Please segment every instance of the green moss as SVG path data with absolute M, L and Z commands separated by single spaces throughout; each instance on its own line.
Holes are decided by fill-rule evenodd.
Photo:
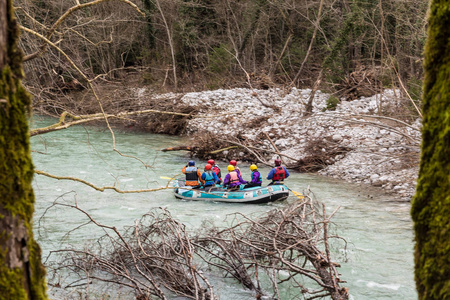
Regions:
M 28 120 L 28 114 L 30 110 L 31 98 L 23 88 L 20 80 L 23 76 L 22 67 L 22 54 L 17 45 L 19 32 L 14 16 L 12 1 L 7 0 L 7 27 L 8 31 L 7 50 L 7 63 L 0 72 L 0 99 L 4 99 L 0 103 L 0 206 L 1 210 L 0 219 L 4 222 L 10 222 L 3 226 L 0 235 L 0 299 L 46 299 L 45 270 L 42 266 L 40 248 L 33 238 L 32 225 L 32 218 L 34 210 L 34 196 L 32 188 L 33 167 L 30 150 Z M 22 263 L 10 262 L 6 259 L 9 254 L 18 256 Z M 21 231 L 17 240 L 15 233 Z M 25 225 L 26 233 L 21 230 Z
M 9 269 L 4 263 L 0 263 L 0 299 L 29 299 L 26 291 L 24 287 L 24 269 L 20 268 Z M 30 265 L 31 269 L 32 277 L 38 280 L 32 281 L 30 289 L 31 293 L 31 299 L 36 300 L 42 300 L 47 299 L 46 292 L 45 271 L 40 262 L 40 250 L 38 251 L 34 250 L 30 257 L 30 261 L 35 263 Z M 4 262 L 5 260 L 6 251 L 3 251 L 0 255 L 0 262 Z
M 6 268 L 3 264 L 0 267 L 0 291 L 2 291 L 1 299 L 27 299 L 28 297 L 23 287 L 22 280 L 23 275 L 20 269 L 11 270 Z M 0 258 L 2 262 L 4 260 Z
M 41 263 L 40 249 L 33 237 L 31 221 L 34 209 L 34 196 L 31 184 L 33 175 L 33 167 L 31 159 L 29 140 L 29 131 L 27 119 L 28 108 L 30 101 L 30 97 L 22 88 L 19 80 L 15 80 L 11 69 L 7 65 L 1 73 L 0 84 L 0 98 L 9 102 L 0 104 L 0 143 L 0 205 L 14 216 L 18 216 L 28 230 L 28 239 L 27 246 L 29 253 L 29 267 L 31 271 L 31 284 L 30 289 L 33 299 L 46 299 L 45 270 Z M 0 257 L 0 286 L 4 299 L 27 299 L 23 281 L 24 281 L 23 269 L 9 269 L 6 265 L 4 259 L 8 249 L 2 249 L 3 253 Z
M 450 86 L 448 82 L 450 75 L 450 17 L 450 1 L 433 1 L 431 5 L 424 67 L 425 73 L 423 92 L 423 137 L 419 177 L 416 194 L 413 200 L 411 210 L 416 238 L 415 253 L 415 278 L 419 299 L 450 299 L 450 175 Z
M 0 176 L 0 193 L 2 196 L 0 203 L 14 215 L 19 214 L 29 224 L 33 211 L 34 198 L 31 185 L 33 174 L 33 166 L 31 161 L 27 115 L 30 98 L 20 85 L 20 80 L 15 84 L 15 80 L 10 68 L 7 65 L 3 70 L 0 80 L 0 98 L 5 99 L 9 99 L 7 103 L 2 104 L 3 108 L 0 112 L 0 148 L 4 150 L 0 152 L 1 169 Z

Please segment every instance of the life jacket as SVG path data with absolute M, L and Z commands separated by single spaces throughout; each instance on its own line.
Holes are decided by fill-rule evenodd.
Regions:
M 214 167 L 212 169 L 216 174 L 217 175 L 220 180 L 221 178 L 221 172 L 220 168 L 216 165 L 214 165 Z
M 283 167 L 281 166 L 277 167 L 276 168 L 276 172 L 273 176 L 272 180 L 275 181 L 283 181 L 285 179 L 286 175 L 286 173 Z
M 208 186 L 214 185 L 214 177 L 211 171 L 205 171 L 205 177 L 204 181 L 205 179 L 205 184 L 203 185 Z
M 197 167 L 193 166 L 190 166 L 185 169 L 186 181 L 186 185 L 190 186 L 194 186 L 198 185 L 198 180 Z
M 230 185 L 236 183 L 236 182 L 240 182 L 238 175 L 239 174 L 235 171 L 233 171 L 229 173 L 230 177 L 229 183 Z
M 256 170 L 254 171 L 252 171 L 252 176 L 251 177 L 253 182 L 253 176 L 255 172 L 257 172 L 259 175 L 258 181 L 255 183 L 262 183 L 262 178 L 261 174 L 257 171 Z

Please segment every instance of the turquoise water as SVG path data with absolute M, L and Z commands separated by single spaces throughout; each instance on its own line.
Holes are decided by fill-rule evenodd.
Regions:
M 320 201 L 324 203 L 329 214 L 339 208 L 333 219 L 336 232 L 347 240 L 348 246 L 345 251 L 341 248 L 333 249 L 334 260 L 341 263 L 341 279 L 348 282 L 342 285 L 348 287 L 352 299 L 416 299 L 413 272 L 413 239 L 412 224 L 409 214 L 410 203 L 399 202 L 377 190 L 316 175 L 292 173 L 286 183 L 292 190 L 301 191 L 309 187 Z M 34 181 L 36 200 L 36 236 L 43 250 L 44 258 L 50 251 L 66 247 L 80 247 L 87 241 L 94 240 L 104 232 L 93 226 L 80 226 L 88 220 L 83 214 L 66 207 L 55 207 L 48 209 L 55 201 L 77 206 L 90 214 L 94 219 L 103 224 L 116 227 L 120 230 L 131 225 L 145 213 L 156 207 L 168 208 L 174 218 L 181 221 L 190 229 L 194 230 L 205 220 L 212 220 L 218 224 L 224 224 L 228 215 L 238 212 L 255 216 L 295 200 L 295 196 L 282 203 L 247 205 L 193 201 L 180 201 L 174 198 L 170 189 L 149 193 L 120 194 L 109 190 L 102 192 L 96 191 L 84 184 L 66 180 L 57 180 L 36 174 Z M 190 158 L 188 152 L 160 152 L 163 148 L 185 144 L 189 141 L 184 138 L 150 134 L 120 132 L 116 130 L 116 147 L 123 155 L 136 157 L 142 160 L 122 156 L 113 150 L 111 134 L 107 129 L 80 126 L 31 138 L 35 169 L 59 176 L 74 177 L 88 181 L 98 187 L 114 186 L 123 190 L 137 190 L 161 187 L 167 185 L 167 180 L 160 177 L 171 177 L 181 173 L 182 168 Z M 228 280 L 216 285 L 221 299 L 254 299 L 253 295 Z M 35 116 L 31 127 L 41 127 L 53 120 Z M 250 177 L 249 165 L 241 164 L 244 180 Z M 295 291 L 285 290 L 283 299 L 295 299 Z M 259 168 L 263 175 L 268 174 L 269 168 Z M 206 161 L 195 160 L 202 167 Z M 222 167 L 226 167 L 226 162 L 218 162 Z

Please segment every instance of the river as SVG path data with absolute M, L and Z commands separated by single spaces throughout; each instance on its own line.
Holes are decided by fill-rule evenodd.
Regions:
M 309 186 L 319 201 L 324 203 L 329 214 L 339 207 L 339 211 L 333 218 L 337 233 L 348 241 L 348 249 L 344 254 L 341 248 L 333 252 L 334 260 L 341 263 L 341 279 L 348 282 L 342 285 L 349 288 L 350 298 L 355 300 L 376 299 L 387 299 L 394 300 L 417 299 L 413 271 L 413 239 L 412 222 L 409 214 L 410 204 L 397 201 L 378 190 L 316 175 L 292 172 L 286 183 L 292 190 L 301 191 Z M 170 190 L 147 193 L 121 194 L 112 191 L 98 192 L 82 183 L 65 180 L 57 180 L 35 174 L 33 185 L 36 197 L 34 222 L 36 237 L 42 248 L 44 258 L 51 251 L 70 245 L 80 247 L 86 242 L 97 238 L 101 232 L 92 226 L 77 227 L 86 222 L 86 217 L 70 208 L 49 208 L 54 201 L 77 205 L 88 212 L 98 222 L 121 229 L 131 225 L 145 213 L 155 207 L 166 207 L 173 216 L 194 230 L 207 218 L 219 224 L 224 223 L 227 215 L 237 212 L 250 215 L 257 215 L 296 200 L 293 196 L 285 202 L 259 205 L 244 205 L 195 201 L 189 202 L 176 200 Z M 115 131 L 117 150 L 128 156 L 138 157 L 143 161 L 122 156 L 113 150 L 111 133 L 105 128 L 77 126 L 62 131 L 36 136 L 31 139 L 35 169 L 56 175 L 76 177 L 88 181 L 97 186 L 116 186 L 123 190 L 133 190 L 160 187 L 168 182 L 160 177 L 171 177 L 180 173 L 182 168 L 190 158 L 186 152 L 161 152 L 161 148 L 186 144 L 186 138 L 161 135 Z M 232 298 L 224 284 L 223 291 L 218 292 L 222 299 L 254 299 L 251 294 L 234 285 L 233 290 L 239 290 Z M 50 124 L 55 120 L 34 115 L 31 127 L 35 128 Z M 250 172 L 247 163 L 240 166 L 245 178 L 249 178 Z M 259 171 L 264 175 L 270 170 L 260 166 Z M 205 161 L 195 160 L 198 166 L 204 166 Z M 221 161 L 221 166 L 226 170 L 226 163 Z M 142 162 L 151 166 L 146 168 Z M 287 296 L 284 300 L 292 298 Z

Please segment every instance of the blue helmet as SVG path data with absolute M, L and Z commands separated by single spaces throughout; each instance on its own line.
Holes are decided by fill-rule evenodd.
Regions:
M 191 160 L 188 162 L 189 167 L 190 166 L 195 166 L 195 161 Z

